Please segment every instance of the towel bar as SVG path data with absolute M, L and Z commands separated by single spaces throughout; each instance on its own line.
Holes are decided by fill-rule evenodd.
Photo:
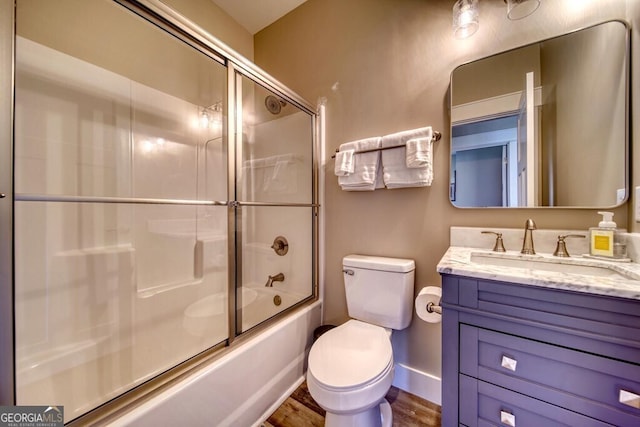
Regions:
M 359 151 L 354 152 L 354 154 L 369 153 L 367 152 L 381 151 L 391 149 L 400 148 L 405 146 L 405 144 L 394 146 L 393 146 L 377 148 Z M 436 131 L 433 131 L 433 136 L 431 141 L 436 142 L 440 140 L 442 136 L 440 132 Z M 335 154 L 331 156 L 331 158 L 336 158 Z M 339 152 L 339 149 L 336 149 L 336 153 Z

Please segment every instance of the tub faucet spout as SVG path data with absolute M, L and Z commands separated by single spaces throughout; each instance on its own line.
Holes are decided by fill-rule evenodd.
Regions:
M 535 223 L 532 219 L 528 219 L 525 223 L 524 232 L 524 239 L 522 248 L 521 253 L 524 254 L 535 255 L 534 245 L 533 238 L 533 231 L 537 228 Z
M 286 279 L 283 273 L 279 273 L 273 276 L 269 275 L 265 287 L 271 287 L 273 286 L 273 282 L 282 282 Z

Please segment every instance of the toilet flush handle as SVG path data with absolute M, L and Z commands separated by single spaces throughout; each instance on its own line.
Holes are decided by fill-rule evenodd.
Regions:
M 343 273 L 347 274 L 348 275 L 352 276 L 354 275 L 354 271 L 350 269 L 343 269 Z

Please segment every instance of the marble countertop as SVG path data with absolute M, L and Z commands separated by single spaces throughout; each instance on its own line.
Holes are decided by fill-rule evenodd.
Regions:
M 510 250 L 503 254 L 486 249 L 474 247 L 451 246 L 439 262 L 437 269 L 438 273 L 466 276 L 476 278 L 510 282 L 528 285 L 634 299 L 640 300 L 640 264 L 635 262 L 623 262 L 594 259 L 578 255 L 567 258 L 555 257 L 551 254 L 521 255 L 518 251 Z M 612 277 L 600 277 L 588 274 L 580 274 L 529 268 L 498 265 L 492 265 L 494 258 L 507 258 L 521 264 L 525 261 L 535 260 L 541 263 L 552 264 L 570 264 L 587 267 L 603 267 L 612 272 Z M 490 262 L 472 262 L 472 257 L 482 257 Z M 632 278 L 618 276 L 614 273 L 622 273 Z

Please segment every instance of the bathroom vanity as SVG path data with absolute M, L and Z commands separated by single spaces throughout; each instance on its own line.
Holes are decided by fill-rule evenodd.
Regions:
M 593 266 L 597 273 L 581 274 L 563 272 L 560 266 L 557 271 L 524 268 L 522 264 L 530 259 L 556 265 L 555 260 L 511 255 L 518 263 L 510 265 L 506 254 L 504 264 L 488 265 L 483 258 L 472 259 L 479 254 L 493 254 L 490 250 L 451 247 L 437 267 L 442 276 L 443 337 L 442 408 L 442 426 L 496 426 L 640 426 L 640 281 L 634 270 L 637 266 L 628 264 L 625 271 L 615 264 L 576 260 L 578 265 Z

